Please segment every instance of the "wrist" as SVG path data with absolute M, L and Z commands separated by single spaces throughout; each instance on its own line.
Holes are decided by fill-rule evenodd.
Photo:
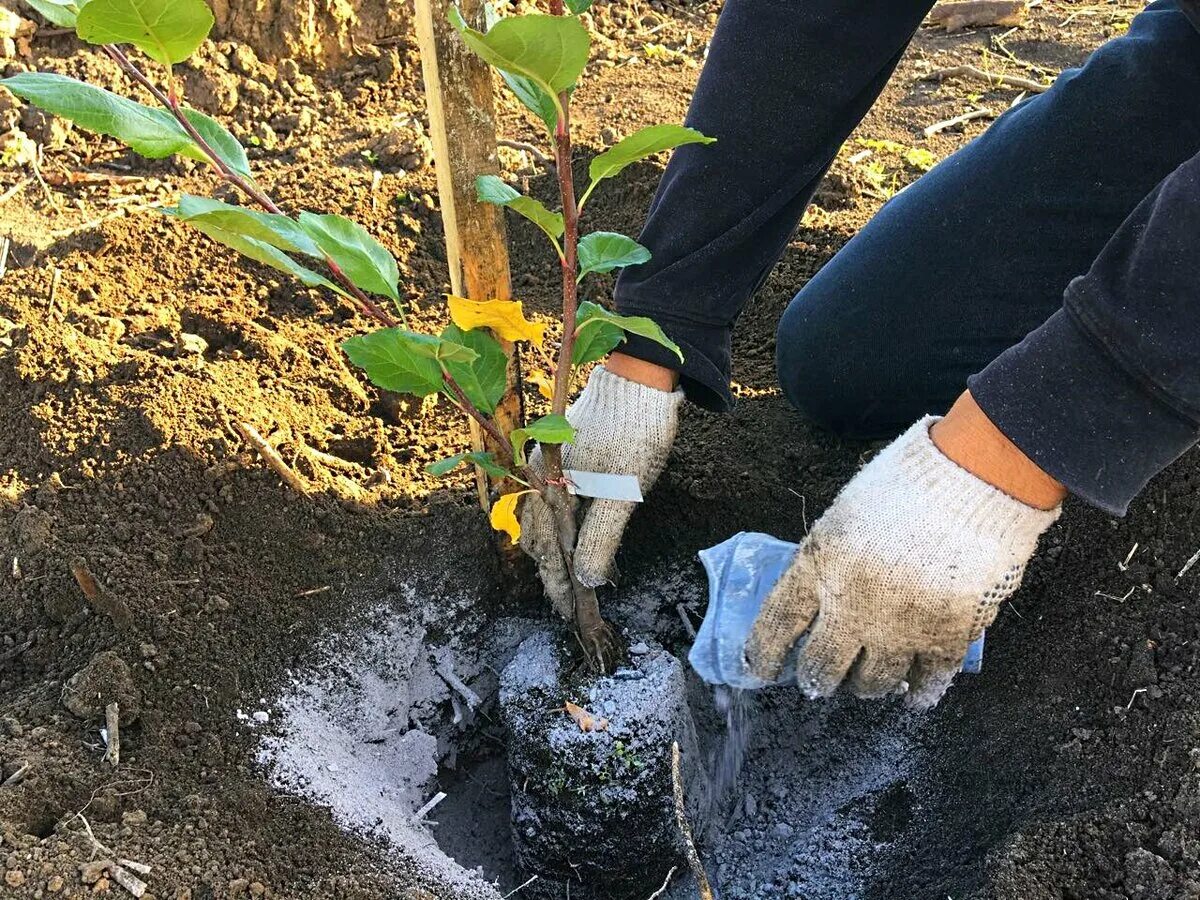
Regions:
M 662 391 L 671 392 L 678 387 L 679 375 L 677 371 L 625 354 L 614 352 L 609 355 L 603 364 L 606 370 L 627 380 Z
M 977 404 L 969 392 L 964 392 L 946 415 L 931 428 L 930 437 L 937 449 L 945 456 L 976 477 L 1026 505 L 1048 511 L 1058 506 L 1067 495 L 1066 489 L 1031 460 L 996 427 Z

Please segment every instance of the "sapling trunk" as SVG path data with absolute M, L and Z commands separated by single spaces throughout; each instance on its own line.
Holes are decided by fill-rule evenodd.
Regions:
M 615 633 L 602 617 L 595 590 L 581 584 L 575 576 L 574 555 L 578 532 L 576 524 L 576 499 L 567 491 L 562 466 L 561 444 L 543 444 L 542 449 L 548 477 L 542 497 L 555 515 L 559 544 L 571 582 L 574 604 L 574 626 L 583 649 L 593 667 L 604 674 L 617 661 L 619 646 Z M 562 317 L 563 332 L 555 373 L 552 396 L 552 414 L 564 415 L 571 388 L 572 362 L 578 307 L 578 261 L 579 215 L 575 194 L 570 126 L 570 93 L 565 91 L 558 96 L 562 111 L 555 131 L 555 164 L 560 194 L 564 228 L 561 263 L 563 312 Z M 562 0 L 551 0 L 550 7 L 552 14 L 562 16 L 564 12 Z

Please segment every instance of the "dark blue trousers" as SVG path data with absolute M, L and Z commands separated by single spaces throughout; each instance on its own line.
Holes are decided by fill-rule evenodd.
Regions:
M 896 433 L 926 413 L 942 414 L 978 372 L 1060 310 L 1068 283 L 1085 273 L 1127 217 L 1165 177 L 1200 151 L 1200 36 L 1172 3 L 1157 3 L 1136 19 L 1128 34 L 1101 46 L 1081 69 L 1063 73 L 1051 90 L 1026 100 L 1000 117 L 985 133 L 893 198 L 796 296 L 781 321 L 778 334 L 778 373 L 788 400 L 812 418 L 845 435 L 875 437 Z M 1193 316 L 1200 322 L 1200 287 L 1197 283 Z M 1200 255 L 1200 234 L 1194 234 L 1194 252 Z M 1194 335 L 1195 325 L 1179 324 Z
M 1200 34 L 1174 0 L 1159 0 L 1135 18 L 1128 33 L 1100 47 L 1081 69 L 1064 72 L 1051 89 L 1004 113 L 984 134 L 893 198 L 794 298 L 778 327 L 779 383 L 793 406 L 815 421 L 849 437 L 878 437 L 896 433 L 925 413 L 943 413 L 968 385 L 986 413 L 1018 446 L 1077 495 L 1118 514 L 1146 481 L 1194 443 L 1200 431 Z M 682 384 L 692 400 L 716 410 L 729 407 L 730 336 L 739 312 L 779 257 L 831 159 L 880 93 L 932 0 L 727 0 L 687 121 L 717 140 L 716 145 L 681 147 L 665 173 L 641 239 L 655 255 L 650 263 L 623 272 L 616 293 L 620 311 L 654 317 L 683 348 Z M 678 368 L 660 347 L 631 337 L 625 352 Z

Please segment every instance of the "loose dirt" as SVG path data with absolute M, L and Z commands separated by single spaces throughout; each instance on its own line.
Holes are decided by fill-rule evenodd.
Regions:
M 45 189 L 22 168 L 0 170 L 0 222 L 12 242 L 0 293 L 0 742 L 1 894 L 18 898 L 114 892 L 83 825 L 123 857 L 151 865 L 149 897 L 406 898 L 503 895 L 521 883 L 508 865 L 501 729 L 488 719 L 503 654 L 482 638 L 522 633 L 499 619 L 545 616 L 535 591 L 502 584 L 466 475 L 440 482 L 423 473 L 425 463 L 466 447 L 466 430 L 441 407 L 379 395 L 347 367 L 335 345 L 369 324 L 332 299 L 240 262 L 153 211 L 180 191 L 211 192 L 212 180 L 191 164 L 150 163 L 0 99 L 0 134 L 15 126 L 44 146 Z M 989 635 L 983 675 L 961 682 L 934 714 L 915 719 L 885 704 L 807 703 L 785 688 L 761 694 L 739 793 L 700 847 L 723 894 L 732 897 L 1176 898 L 1200 896 L 1196 568 L 1176 577 L 1200 543 L 1200 480 L 1191 454 L 1151 485 L 1123 521 L 1072 505 Z M 916 169 L 886 149 L 853 163 L 863 137 L 946 154 L 986 127 L 985 119 L 925 140 L 922 128 L 980 103 L 1001 110 L 1017 92 L 920 76 L 961 62 L 1033 76 L 1074 64 L 1128 22 L 1134 3 L 1094 6 L 1046 0 L 1019 31 L 921 32 L 884 97 L 843 152 L 781 263 L 739 323 L 735 349 L 738 410 L 723 418 L 689 409 L 666 475 L 633 524 L 621 562 L 625 578 L 605 603 L 621 624 L 683 656 L 687 642 L 676 604 L 702 614 L 704 590 L 696 552 L 745 529 L 796 541 L 873 448 L 837 443 L 802 424 L 777 393 L 773 371 L 775 321 L 795 291 Z M 326 73 L 219 42 L 183 80 L 198 105 L 227 119 L 250 148 L 259 177 L 286 208 L 343 212 L 362 222 L 396 254 L 415 324 L 442 323 L 446 272 L 434 182 L 423 131 L 419 65 L 410 35 L 357 44 L 344 68 Z M 595 72 L 577 94 L 580 143 L 591 154 L 640 125 L 682 118 L 718 4 L 599 4 Z M 102 763 L 101 717 L 64 707 L 64 685 L 99 654 L 112 653 L 128 668 L 141 713 L 123 729 L 120 769 Z M 636 233 L 662 167 L 657 163 L 638 166 L 591 205 L 594 227 Z M 537 311 L 553 310 L 554 264 L 532 229 L 510 222 L 516 290 Z M 30 58 L 0 62 L 7 74 L 29 64 L 118 86 L 117 72 L 67 36 L 34 36 Z M 306 497 L 286 489 L 237 435 L 240 421 L 257 427 L 312 488 Z M 552 186 L 523 151 L 502 151 L 505 167 L 547 198 Z M 693 684 L 692 705 L 710 747 L 722 733 L 709 693 Z M 81 557 L 113 602 L 89 604 L 70 571 Z M 484 702 L 467 725 L 461 696 L 436 671 L 445 662 Z M 537 139 L 527 116 L 508 103 L 500 116 L 506 138 Z M 440 789 L 451 795 L 420 825 L 405 815 Z M 428 829 L 444 850 L 481 875 L 468 878 L 433 852 Z M 441 766 L 430 783 L 416 784 L 433 756 Z M 586 294 L 603 301 L 612 286 L 597 279 Z M 389 741 L 424 742 L 416 754 Z M 690 896 L 682 876 L 670 896 Z

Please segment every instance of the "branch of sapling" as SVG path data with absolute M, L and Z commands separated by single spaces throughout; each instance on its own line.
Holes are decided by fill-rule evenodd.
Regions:
M 509 449 L 510 443 L 500 430 L 495 421 L 483 413 L 471 400 L 444 364 L 440 364 L 441 374 L 455 404 L 462 413 L 475 420 L 493 441 L 501 463 L 507 468 L 516 469 L 524 482 L 540 492 L 546 492 L 546 481 L 528 465 L 518 466 L 512 453 Z
M 169 93 L 162 92 L 138 67 L 118 45 L 104 44 L 101 49 L 133 80 L 151 93 L 154 98 L 171 113 L 175 120 L 206 157 L 222 179 L 232 184 L 253 201 L 272 214 L 286 215 L 280 207 L 260 188 L 249 179 L 234 170 L 199 132 L 183 111 L 172 78 Z M 397 326 L 398 322 L 351 281 L 329 254 L 325 252 L 324 261 L 332 276 L 359 304 L 363 311 L 387 327 Z

